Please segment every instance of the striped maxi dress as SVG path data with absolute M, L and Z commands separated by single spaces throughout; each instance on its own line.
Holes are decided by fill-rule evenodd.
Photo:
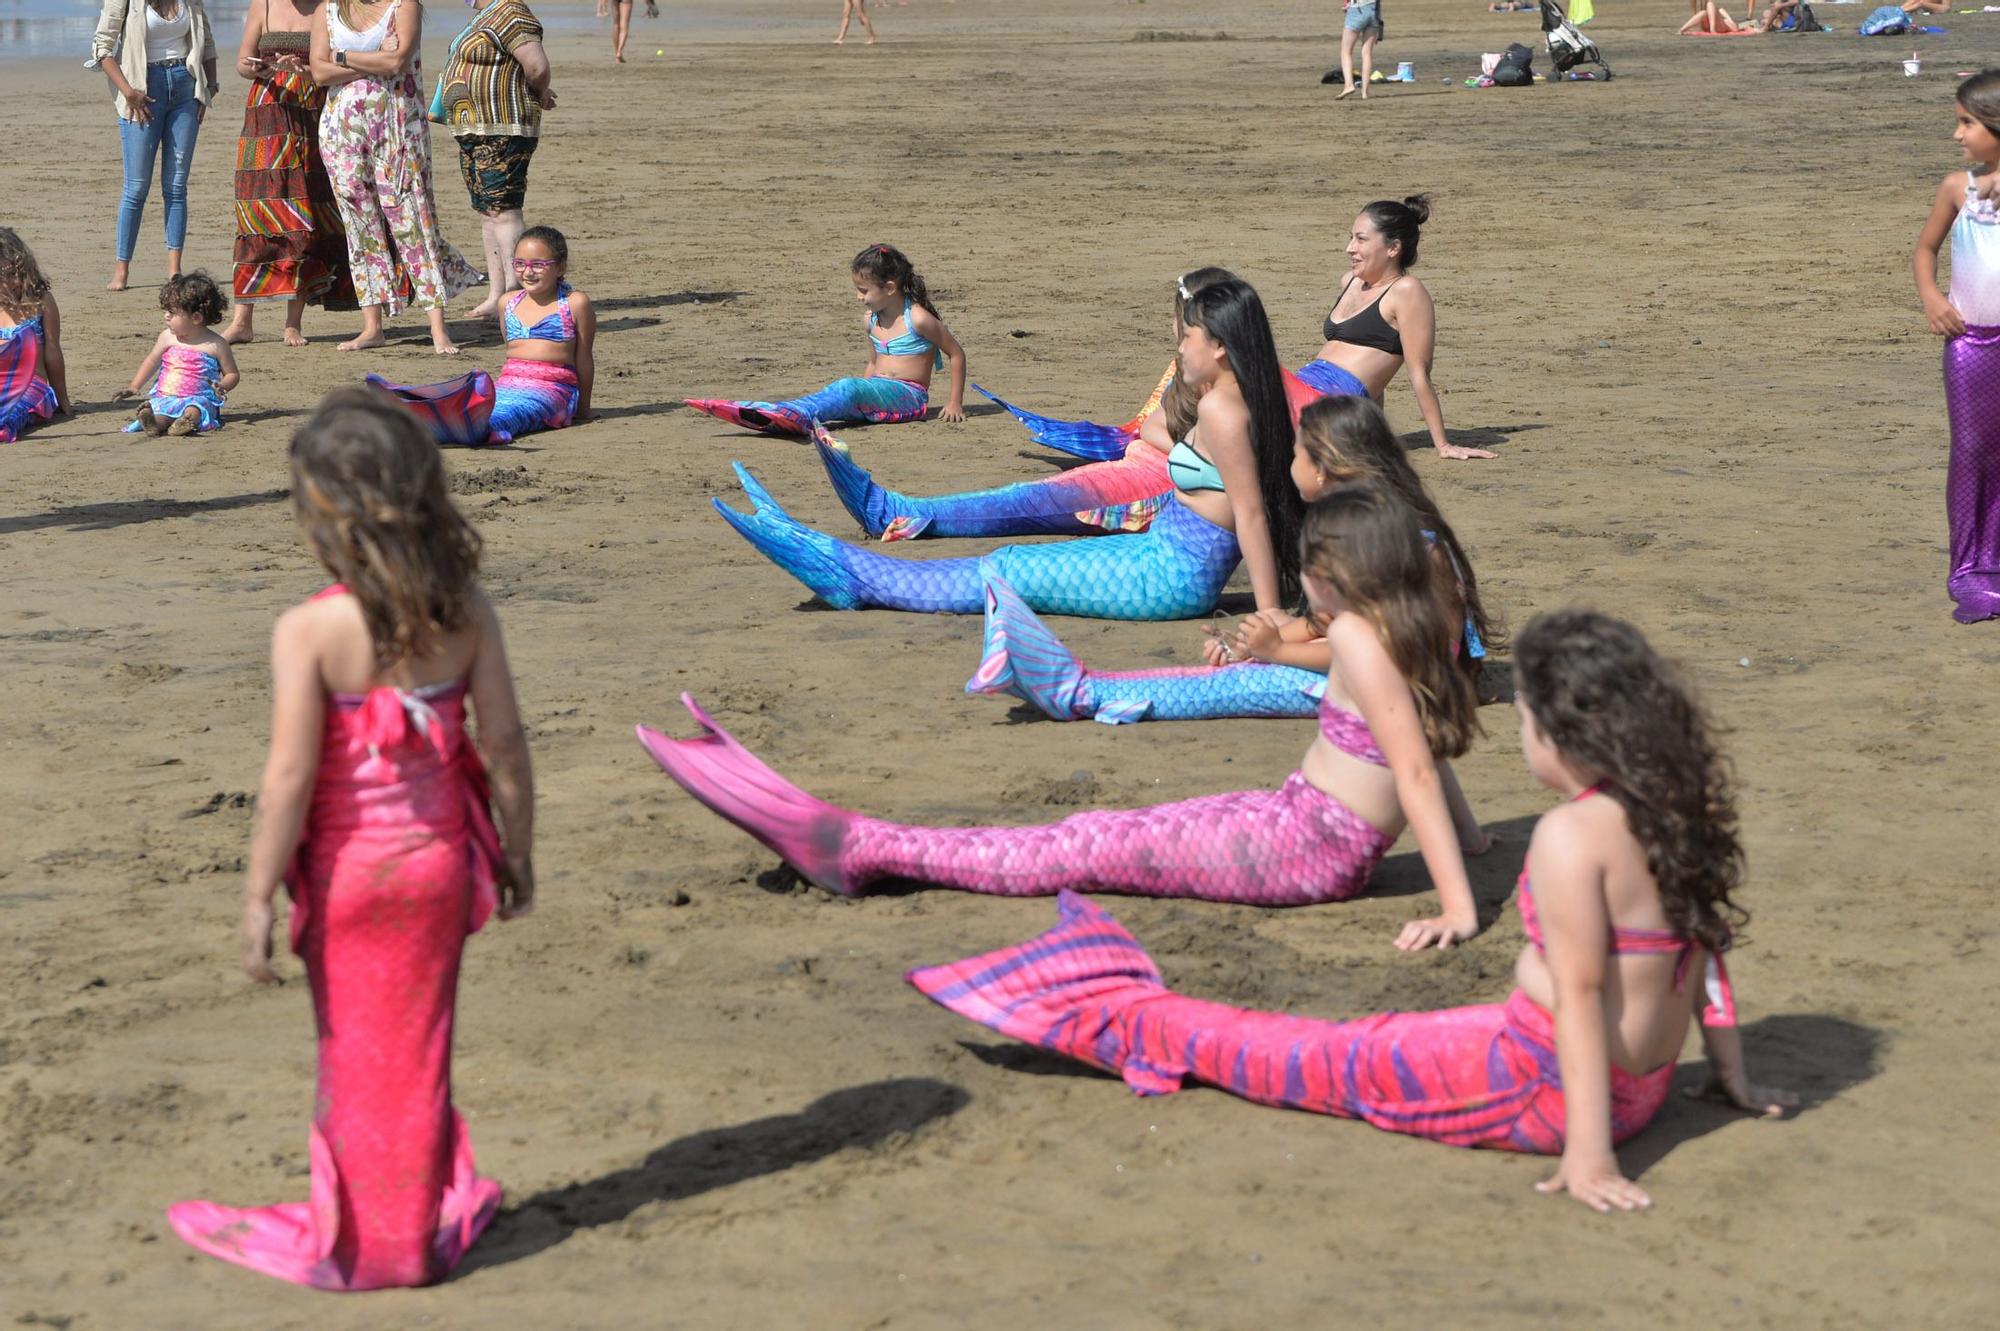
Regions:
M 239 145 L 235 183 L 237 211 L 233 293 L 237 302 L 289 301 L 299 295 L 330 310 L 358 309 L 349 266 L 344 230 L 318 144 L 319 121 L 326 94 L 305 74 L 281 72 L 251 81 Z

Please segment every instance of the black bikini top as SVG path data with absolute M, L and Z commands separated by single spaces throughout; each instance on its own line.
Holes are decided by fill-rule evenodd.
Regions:
M 1362 311 L 1343 321 L 1336 321 L 1330 311 L 1323 325 L 1324 340 L 1342 342 L 1375 349 L 1400 358 L 1404 354 L 1401 336 L 1387 321 L 1379 309 L 1381 301 L 1400 277 L 1383 286 L 1383 291 Z M 1351 276 L 1333 305 L 1336 309 L 1356 279 Z

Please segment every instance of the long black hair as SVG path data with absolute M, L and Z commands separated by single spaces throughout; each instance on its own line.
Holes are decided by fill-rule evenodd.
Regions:
M 1224 348 L 1250 417 L 1250 432 L 1273 557 L 1277 567 L 1281 600 L 1295 604 L 1300 596 L 1299 539 L 1304 505 L 1290 474 L 1294 448 L 1294 426 L 1271 327 L 1261 299 L 1247 282 L 1230 277 L 1192 292 L 1182 313 L 1186 324 L 1203 330 Z

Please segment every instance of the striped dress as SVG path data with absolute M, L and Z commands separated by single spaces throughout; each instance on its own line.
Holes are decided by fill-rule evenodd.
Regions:
M 307 75 L 278 72 L 250 83 L 235 175 L 237 234 L 234 251 L 233 295 L 237 302 L 288 301 L 302 295 L 311 303 L 338 310 L 358 309 L 351 277 L 343 226 L 318 146 L 319 119 L 326 95 Z

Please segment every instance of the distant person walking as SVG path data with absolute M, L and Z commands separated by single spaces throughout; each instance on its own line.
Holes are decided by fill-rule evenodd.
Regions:
M 876 44 L 877 38 L 865 8 L 866 0 L 843 0 L 843 9 L 840 27 L 833 44 L 844 44 L 851 19 L 858 18 L 868 35 L 866 44 Z

